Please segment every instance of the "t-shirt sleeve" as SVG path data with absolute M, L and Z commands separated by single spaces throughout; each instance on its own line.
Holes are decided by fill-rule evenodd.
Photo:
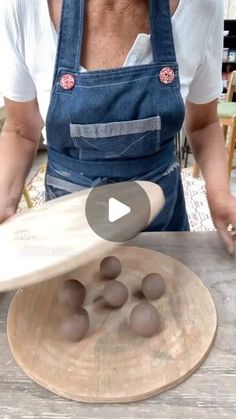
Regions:
M 221 93 L 223 88 L 222 81 L 222 64 L 223 42 L 224 14 L 223 0 L 217 0 L 215 3 L 215 14 L 213 14 L 211 24 L 205 46 L 201 62 L 190 85 L 187 99 L 191 102 L 197 104 L 202 104 L 210 102 L 218 98 Z
M 22 39 L 21 16 L 18 15 L 16 11 L 16 5 L 14 0 L 1 0 L 0 23 L 0 91 L 3 96 L 14 101 L 25 102 L 32 100 L 36 97 L 36 88 L 26 64 L 23 52 L 24 39 Z

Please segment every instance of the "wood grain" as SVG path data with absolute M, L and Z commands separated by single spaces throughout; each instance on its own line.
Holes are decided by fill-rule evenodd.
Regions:
M 218 333 L 212 351 L 200 369 L 186 381 L 174 388 L 155 397 L 146 400 L 125 405 L 110 404 L 92 404 L 73 402 L 55 395 L 32 382 L 21 370 L 12 357 L 7 340 L 6 331 L 6 320 L 9 304 L 12 299 L 13 293 L 6 293 L 0 303 L 0 399 L 1 417 L 5 419 L 79 419 L 111 418 L 120 419 L 212 419 L 236 419 L 236 332 L 235 311 L 236 289 L 236 261 L 229 257 L 221 241 L 216 233 L 212 232 L 191 233 L 144 233 L 128 244 L 153 249 L 176 258 L 194 271 L 208 287 L 215 301 L 218 314 Z
M 8 221 L 0 225 L 0 253 L 1 257 L 0 270 L 0 292 L 34 284 L 68 272 L 89 261 L 118 244 L 111 241 L 115 238 L 110 234 L 111 228 L 108 222 L 95 213 L 93 222 L 103 226 L 102 230 L 111 240 L 106 240 L 97 235 L 88 224 L 86 216 L 86 203 L 92 188 L 80 192 L 74 193 L 43 204 L 39 207 L 27 210 L 13 217 Z M 133 238 L 145 229 L 144 220 L 148 210 L 139 201 L 138 211 L 132 211 L 132 218 L 123 217 L 123 222 L 118 222 L 119 233 L 131 231 Z M 150 204 L 150 223 L 164 206 L 164 196 L 160 187 L 154 183 L 142 181 L 138 183 L 148 196 Z M 129 187 L 131 182 L 125 182 L 112 185 L 112 191 L 115 195 L 116 190 L 122 190 L 122 196 L 127 198 L 130 203 L 133 189 Z M 105 214 L 107 210 L 107 203 L 105 199 L 107 188 L 111 188 L 111 184 L 97 188 L 97 199 L 104 210 Z M 136 204 L 139 198 L 134 195 L 133 199 Z M 14 263 L 8 262 L 14 259 Z
M 130 294 L 128 302 L 120 309 L 112 310 L 103 303 L 102 290 L 105 282 L 99 275 L 100 258 L 65 277 L 79 279 L 87 288 L 87 298 L 85 304 L 90 316 L 91 327 L 87 338 L 78 343 L 67 342 L 60 335 L 61 308 L 57 301 L 58 284 L 64 279 L 59 278 L 25 289 L 20 289 L 12 302 L 8 317 L 8 336 L 12 352 L 19 365 L 33 380 L 55 393 L 75 400 L 100 403 L 127 402 L 141 400 L 168 389 L 180 383 L 195 371 L 206 357 L 212 346 L 216 331 L 217 321 L 215 307 L 209 292 L 197 276 L 186 267 L 174 259 L 159 253 L 135 247 L 118 247 L 111 253 L 121 259 L 123 270 L 119 278 L 129 288 Z M 151 338 L 142 338 L 133 333 L 129 324 L 129 316 L 132 309 L 140 300 L 141 281 L 148 272 L 157 272 L 162 275 L 167 285 L 167 292 L 161 299 L 152 302 L 161 314 L 162 322 L 162 332 Z

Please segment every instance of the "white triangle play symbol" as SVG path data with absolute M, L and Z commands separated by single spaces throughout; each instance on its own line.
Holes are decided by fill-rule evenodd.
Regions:
M 113 223 L 131 212 L 131 208 L 124 204 L 120 201 L 114 198 L 110 198 L 109 201 L 108 212 L 108 216 L 109 222 Z

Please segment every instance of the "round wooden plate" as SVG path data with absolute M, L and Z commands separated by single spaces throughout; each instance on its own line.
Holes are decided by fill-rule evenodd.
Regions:
M 99 271 L 100 259 L 78 269 L 66 277 L 79 279 L 87 286 L 86 308 L 90 315 L 91 326 L 88 336 L 79 343 L 69 343 L 60 336 L 61 308 L 57 301 L 58 284 L 65 276 L 28 288 L 19 290 L 11 304 L 8 317 L 8 338 L 12 352 L 18 364 L 29 377 L 44 387 L 61 396 L 80 401 L 101 403 L 137 401 L 155 395 L 180 383 L 198 369 L 212 347 L 217 327 L 217 317 L 215 307 L 209 292 L 198 277 L 184 265 L 172 258 L 148 249 L 123 246 L 116 248 L 112 253 L 121 259 L 124 268 L 119 279 L 129 287 L 130 293 L 128 302 L 120 309 L 109 309 L 102 300 L 102 290 L 105 281 L 100 278 Z M 129 317 L 131 310 L 140 300 L 140 286 L 142 278 L 149 272 L 157 272 L 164 276 L 167 286 L 167 292 L 161 299 L 153 302 L 162 316 L 162 332 L 151 338 L 143 338 L 134 334 L 130 328 Z
M 43 204 L 42 206 L 27 210 L 13 217 L 8 221 L 0 225 L 0 292 L 21 287 L 29 286 L 68 272 L 89 261 L 117 245 L 113 236 L 114 232 L 104 214 L 94 213 L 94 224 L 101 225 L 101 230 L 109 236 L 111 240 L 106 240 L 95 233 L 88 223 L 86 215 L 86 202 L 93 188 L 65 196 Z M 130 218 L 119 220 L 117 226 L 121 235 L 128 231 L 132 232 L 132 239 L 148 226 L 146 222 L 147 208 L 142 204 L 144 196 L 148 196 L 150 215 L 149 223 L 156 217 L 163 207 L 165 200 L 161 187 L 151 182 L 141 181 L 135 183 L 139 185 L 142 192 L 137 197 L 137 190 L 127 182 L 108 185 L 98 187 L 96 198 L 105 215 L 107 210 L 107 202 L 105 198 L 110 193 L 122 192 L 122 197 L 127 198 L 129 202 L 135 203 L 134 207 L 139 209 L 133 211 Z

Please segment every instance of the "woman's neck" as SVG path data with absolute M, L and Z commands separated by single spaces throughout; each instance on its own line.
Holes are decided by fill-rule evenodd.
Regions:
M 87 0 L 86 4 L 86 8 L 89 13 L 94 15 L 100 20 L 106 19 L 106 18 L 114 20 L 114 22 L 120 20 L 133 18 L 135 19 L 140 16 L 143 12 L 148 10 L 148 0 Z
M 148 5 L 148 0 L 88 0 L 88 3 L 93 3 L 95 7 L 99 9 L 99 8 L 107 11 L 119 12 L 123 13 L 128 11 L 131 12 L 135 13 L 136 9 L 140 7 L 141 4 L 146 5 Z M 169 0 L 171 13 L 172 16 L 175 12 L 177 8 L 180 1 L 181 0 Z
M 148 7 L 148 0 L 87 0 L 87 5 L 92 11 L 101 16 L 111 14 L 110 11 L 115 16 L 123 16 L 128 14 L 130 17 L 135 16 L 144 10 Z M 63 0 L 48 0 L 49 12 L 56 31 L 59 32 L 60 20 L 62 5 Z M 173 15 L 177 8 L 180 0 L 169 0 L 170 4 L 171 15 Z
M 118 12 L 121 11 L 122 13 L 127 10 L 134 10 L 141 4 L 147 4 L 149 0 L 88 0 L 88 2 L 96 4 L 96 7 L 99 8 L 99 7 L 105 10 L 109 10 Z
M 101 28 L 105 29 L 108 35 L 112 29 L 112 31 L 116 31 L 127 30 L 127 26 L 137 27 L 133 29 L 140 32 L 148 32 L 149 28 L 148 15 L 148 0 L 87 0 L 85 5 L 86 23 L 91 31 L 101 31 Z

